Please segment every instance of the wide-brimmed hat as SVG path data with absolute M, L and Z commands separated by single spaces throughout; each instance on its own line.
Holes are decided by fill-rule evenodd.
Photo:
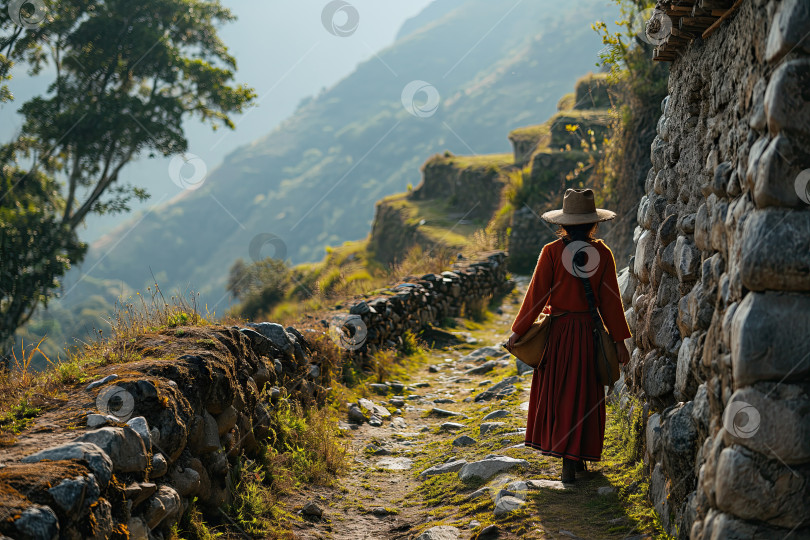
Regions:
M 564 196 L 562 209 L 545 212 L 541 217 L 548 222 L 561 225 L 574 225 L 598 222 L 609 220 L 615 218 L 615 212 L 603 209 L 596 209 L 593 190 L 589 189 L 567 189 Z

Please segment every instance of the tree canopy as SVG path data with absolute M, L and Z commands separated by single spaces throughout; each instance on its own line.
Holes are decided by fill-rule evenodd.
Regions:
M 256 97 L 251 87 L 233 84 L 237 64 L 218 34 L 218 26 L 235 18 L 218 0 L 91 0 L 33 1 L 0 0 L 0 101 L 13 100 L 10 76 L 14 62 L 24 64 L 31 74 L 53 73 L 47 92 L 28 101 L 19 108 L 24 120 L 20 134 L 0 148 L 0 267 L 0 344 L 7 340 L 53 292 L 68 266 L 81 260 L 85 251 L 76 234 L 76 229 L 89 214 L 128 212 L 130 200 L 149 198 L 143 188 L 118 183 L 121 170 L 136 157 L 185 153 L 188 143 L 181 123 L 193 116 L 216 128 L 235 128 L 230 115 L 242 112 Z

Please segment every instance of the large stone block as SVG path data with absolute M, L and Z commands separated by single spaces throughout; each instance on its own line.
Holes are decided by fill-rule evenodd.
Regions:
M 789 468 L 776 462 L 757 462 L 752 455 L 734 448 L 725 448 L 720 454 L 717 465 L 716 484 L 716 502 L 719 509 L 744 519 L 764 521 L 777 526 L 789 528 L 797 527 L 810 522 L 810 483 Z
M 634 272 L 642 283 L 648 283 L 650 279 L 651 269 L 655 255 L 655 234 L 647 229 L 641 235 L 637 244 L 634 265 Z
M 797 180 L 802 172 L 810 167 L 810 155 L 804 146 L 783 134 L 778 134 L 764 151 L 758 163 L 756 178 L 753 194 L 756 205 L 761 208 L 771 206 L 794 207 L 801 208 L 807 205 L 800 197 L 797 188 Z
M 126 424 L 122 427 L 106 427 L 85 433 L 76 439 L 77 442 L 88 442 L 97 445 L 109 456 L 112 461 L 114 470 L 120 472 L 140 472 L 145 470 L 148 464 L 146 448 L 141 438 L 136 431 Z
M 810 96 L 807 92 L 810 87 L 810 59 L 803 58 L 785 62 L 776 69 L 771 77 L 765 93 L 764 105 L 770 134 L 775 135 L 783 131 L 791 131 L 795 133 L 810 134 Z
M 810 26 L 810 3 L 805 0 L 783 0 L 780 5 L 771 25 L 766 48 L 766 61 L 771 62 L 776 62 L 790 52 L 799 52 L 810 53 L 810 43 L 807 39 L 807 31 Z
M 757 388 L 749 387 L 735 391 L 725 408 L 723 418 L 726 443 L 737 443 L 778 461 L 788 464 L 802 464 L 810 461 L 810 397 L 800 386 L 782 383 L 760 383 Z
M 662 397 L 672 392 L 674 386 L 676 367 L 674 363 L 663 356 L 655 358 L 651 363 L 646 361 L 643 370 L 643 388 L 647 395 L 651 397 Z
M 742 282 L 748 289 L 756 291 L 772 290 L 793 291 L 810 291 L 810 212 L 770 209 L 753 213 L 745 222 L 743 230 L 740 267 Z
M 678 355 L 676 371 L 675 390 L 675 397 L 681 401 L 688 401 L 694 396 L 697 389 L 697 381 L 692 372 L 692 359 L 695 353 L 696 343 L 689 336 L 683 339 Z
M 661 308 L 657 307 L 653 307 L 649 321 L 648 332 L 652 333 L 652 337 L 654 345 L 662 350 L 673 359 L 677 356 L 681 338 L 677 323 L 678 309 L 678 305 L 673 303 Z
M 693 403 L 687 401 L 665 411 L 661 418 L 662 450 L 662 461 L 667 477 L 671 480 L 670 493 L 673 498 L 679 502 L 684 500 L 688 493 L 692 491 L 695 485 L 694 462 L 698 448 L 697 441 L 697 431 L 692 418 Z
M 761 381 L 773 380 L 777 381 L 801 379 L 810 372 L 810 295 L 768 292 L 764 293 L 750 292 L 737 308 L 732 321 L 731 340 L 732 363 L 735 387 L 739 388 Z
M 773 527 L 762 523 L 754 523 L 735 518 L 729 514 L 710 509 L 704 520 L 695 523 L 692 529 L 691 540 L 746 540 L 750 539 L 755 540 L 783 539 L 798 540 L 807 540 L 810 536 L 810 532 Z
M 691 282 L 695 280 L 699 277 L 700 265 L 701 261 L 699 252 L 690 238 L 685 236 L 679 236 L 677 240 L 674 254 L 675 260 L 675 267 L 678 277 L 681 282 Z

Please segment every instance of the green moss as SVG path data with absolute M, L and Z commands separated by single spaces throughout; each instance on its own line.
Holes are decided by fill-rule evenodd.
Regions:
M 34 407 L 27 398 L 14 407 L 0 419 L 0 430 L 18 434 L 27 428 L 41 412 L 42 408 Z
M 558 111 L 565 111 L 573 109 L 575 105 L 576 101 L 575 92 L 570 93 L 566 94 L 558 101 L 557 108 Z
M 539 125 L 528 126 L 515 129 L 510 132 L 508 136 L 509 140 L 515 143 L 536 143 L 550 134 L 549 125 L 547 122 Z

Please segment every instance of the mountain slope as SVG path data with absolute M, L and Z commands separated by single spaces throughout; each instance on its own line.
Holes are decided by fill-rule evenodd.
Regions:
M 229 300 L 223 286 L 230 266 L 236 258 L 248 258 L 251 239 L 266 232 L 282 238 L 288 259 L 295 263 L 322 259 L 324 247 L 368 235 L 376 201 L 419 182 L 419 167 L 429 155 L 447 150 L 460 154 L 479 154 L 511 151 L 504 134 L 519 126 L 540 123 L 554 112 L 558 97 L 568 91 L 580 74 L 592 68 L 600 38 L 589 28 L 590 21 L 615 15 L 613 8 L 582 0 L 568 3 L 537 1 L 505 5 L 484 0 L 464 0 L 458 8 L 449 3 L 432 15 L 421 15 L 425 21 L 417 28 L 405 26 L 402 38 L 329 90 L 303 103 L 295 114 L 267 136 L 229 155 L 222 166 L 210 173 L 203 186 L 130 221 L 93 246 L 84 264 L 69 275 L 63 307 L 69 309 L 90 296 L 112 290 L 142 290 L 152 283 L 152 272 L 165 291 L 194 289 L 202 292 L 203 301 L 221 313 Z M 402 91 L 414 79 L 434 84 L 442 100 L 434 115 L 418 119 L 403 108 Z M 268 245 L 260 256 L 281 255 Z M 83 279 L 84 271 L 95 279 Z

